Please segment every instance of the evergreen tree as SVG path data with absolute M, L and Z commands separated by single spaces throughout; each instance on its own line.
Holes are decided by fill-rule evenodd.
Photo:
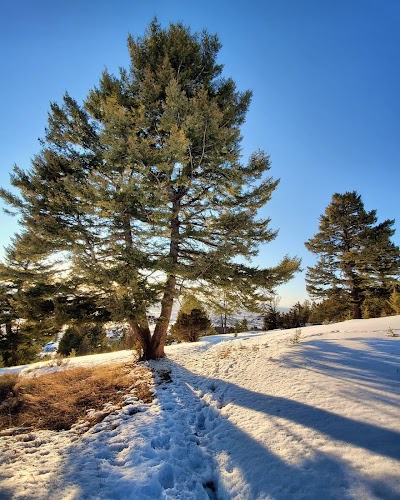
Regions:
M 93 295 L 85 295 L 76 283 L 66 279 L 65 270 L 60 269 L 56 260 L 50 262 L 44 249 L 47 245 L 38 237 L 31 233 L 25 232 L 15 238 L 12 243 L 6 250 L 5 262 L 0 265 L 0 323 L 2 327 L 0 337 L 0 352 L 6 365 L 14 365 L 33 361 L 45 343 L 54 338 L 61 330 L 63 325 L 73 324 L 77 327 L 89 323 L 102 324 L 110 319 L 110 314 Z
M 265 302 L 263 310 L 263 326 L 264 330 L 272 330 L 277 329 L 281 327 L 281 314 L 278 308 L 279 303 L 282 297 L 276 294 L 272 294 L 270 298 Z
M 352 312 L 349 304 L 345 304 L 341 302 L 336 299 L 331 297 L 317 302 L 313 302 L 310 313 L 309 322 L 315 324 L 320 324 L 332 322 L 338 322 L 343 321 L 350 318 Z
M 311 296 L 318 298 L 328 298 L 340 303 L 344 307 L 350 305 L 352 319 L 360 318 L 362 314 L 362 306 L 366 298 L 383 296 L 388 298 L 392 284 L 398 279 L 400 267 L 400 249 L 389 240 L 394 233 L 393 220 L 387 220 L 377 225 L 376 210 L 367 212 L 359 195 L 355 192 L 348 192 L 343 194 L 334 194 L 331 202 L 320 219 L 319 232 L 305 244 L 307 249 L 320 257 L 316 265 L 308 268 L 306 277 L 307 289 Z
M 6 250 L 6 258 L 4 263 L 0 264 L 0 322 L 2 326 L 0 336 L 0 353 L 7 366 L 17 365 L 33 361 L 44 343 L 54 337 L 58 330 L 55 320 L 55 313 L 54 304 L 51 298 L 56 292 L 56 287 L 51 279 L 53 264 L 44 263 L 44 252 L 42 242 L 33 234 L 25 232 L 14 238 L 13 242 Z
M 247 318 L 244 318 L 240 321 L 235 322 L 235 326 L 234 327 L 235 333 L 247 332 L 249 330 Z
M 290 279 L 299 267 L 299 260 L 286 258 L 274 269 L 260 269 L 237 263 L 237 257 L 251 258 L 257 254 L 258 246 L 273 239 L 277 233 L 269 229 L 269 219 L 257 219 L 257 212 L 270 198 L 278 183 L 268 176 L 269 157 L 260 150 L 252 155 L 246 165 L 240 162 L 240 129 L 250 102 L 251 92 L 239 92 L 232 80 L 221 77 L 222 67 L 216 61 L 220 45 L 217 37 L 204 32 L 199 36 L 180 24 L 172 24 L 164 30 L 154 20 L 142 38 L 128 38 L 131 66 L 129 70 L 121 69 L 118 77 L 104 71 L 98 86 L 90 91 L 82 107 L 66 93 L 62 106 L 52 103 L 46 134 L 40 154 L 34 158 L 31 169 L 27 172 L 15 167 L 11 183 L 20 190 L 20 197 L 2 189 L 1 195 L 21 215 L 21 222 L 28 232 L 39 235 L 53 251 L 63 252 L 71 273 L 85 283 L 85 290 L 101 291 L 116 319 L 129 321 L 131 335 L 140 339 L 145 360 L 164 356 L 164 344 L 174 299 L 182 285 L 221 287 L 229 283 L 230 289 L 240 292 L 245 285 L 255 293 L 272 288 Z M 147 319 L 147 309 L 161 300 L 161 311 L 152 336 Z
M 391 310 L 392 315 L 393 314 L 400 314 L 400 294 L 397 288 L 393 286 L 393 289 L 388 301 L 388 304 Z
M 306 300 L 302 305 L 299 301 L 293 306 L 292 306 L 288 312 L 281 315 L 281 323 L 284 328 L 296 328 L 307 325 L 305 324 L 309 322 L 311 311 L 310 303 Z
M 107 349 L 106 333 L 100 324 L 79 323 L 72 325 L 66 330 L 59 343 L 58 352 L 63 355 L 69 356 L 73 349 L 77 355 L 83 355 L 103 352 Z
M 9 366 L 19 364 L 20 360 L 22 364 L 28 356 L 28 363 L 31 359 L 32 355 L 25 356 L 20 354 L 22 351 L 26 351 L 27 339 L 23 336 L 19 330 L 18 317 L 12 299 L 14 292 L 8 283 L 1 282 L 0 287 L 0 354 L 2 362 L 2 365 Z
M 211 323 L 203 308 L 195 308 L 188 313 L 181 310 L 178 315 L 177 321 L 175 323 L 171 328 L 171 333 L 175 339 L 179 341 L 194 342 L 198 340 L 201 335 L 204 335 L 210 331 L 211 327 Z
M 233 313 L 242 307 L 241 302 L 238 302 L 238 296 L 235 289 L 231 289 L 227 286 L 225 287 L 221 287 L 217 290 L 207 290 L 207 288 L 203 289 L 203 293 L 205 293 L 207 304 L 212 312 L 214 314 L 218 316 L 220 320 L 220 332 L 223 334 L 229 333 L 231 329 L 228 325 L 228 319 Z M 228 281 L 226 285 L 229 285 Z
M 193 309 L 203 309 L 203 302 L 198 299 L 195 295 L 191 293 L 186 293 L 183 297 L 182 303 L 179 311 L 183 313 L 190 314 Z

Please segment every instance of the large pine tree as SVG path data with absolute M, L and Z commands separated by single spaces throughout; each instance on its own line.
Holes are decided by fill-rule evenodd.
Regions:
M 388 298 L 394 283 L 398 280 L 400 269 L 400 249 L 389 239 L 394 235 L 393 220 L 387 220 L 377 225 L 376 210 L 366 211 L 360 195 L 355 192 L 347 192 L 343 194 L 334 194 L 331 203 L 320 218 L 319 231 L 309 240 L 305 244 L 308 250 L 320 257 L 315 266 L 309 267 L 306 275 L 307 289 L 311 296 L 318 298 L 330 298 L 342 304 L 344 309 L 350 306 L 353 319 L 361 318 L 363 302 L 368 298 L 377 297 Z
M 30 171 L 15 168 L 11 183 L 20 190 L 20 197 L 3 190 L 0 194 L 21 214 L 21 222 L 28 232 L 33 232 L 68 259 L 70 272 L 84 282 L 86 286 L 103 292 L 116 316 L 129 322 L 132 334 L 139 338 L 146 360 L 164 356 L 164 344 L 174 299 L 183 285 L 186 289 L 203 283 L 216 288 L 228 284 L 233 289 L 242 290 L 245 283 L 256 294 L 289 280 L 300 265 L 298 259 L 285 258 L 274 269 L 261 269 L 238 263 L 237 257 L 251 258 L 256 255 L 259 244 L 272 240 L 277 234 L 269 229 L 269 219 L 258 219 L 257 212 L 270 198 L 278 183 L 268 176 L 269 157 L 261 151 L 255 152 L 244 166 L 241 162 L 240 133 L 252 92 L 239 92 L 232 80 L 221 77 L 222 67 L 216 61 L 220 45 L 218 38 L 207 33 L 195 34 L 180 24 L 172 24 L 165 30 L 154 20 L 142 38 L 128 38 L 131 65 L 129 70 L 121 69 L 118 77 L 104 72 L 98 86 L 90 91 L 82 107 L 67 94 L 62 105 L 52 103 L 46 134 L 40 154 L 34 158 Z M 161 301 L 161 311 L 154 333 L 150 333 L 147 317 L 148 306 Z

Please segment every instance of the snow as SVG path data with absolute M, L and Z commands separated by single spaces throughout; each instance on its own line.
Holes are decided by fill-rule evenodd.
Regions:
M 31 499 L 263 499 L 400 499 L 400 337 L 388 337 L 388 328 L 400 335 L 400 316 L 348 322 L 302 328 L 299 343 L 293 343 L 296 330 L 288 330 L 207 337 L 197 343 L 175 345 L 167 347 L 168 358 L 149 364 L 155 372 L 154 387 L 156 398 L 148 405 L 128 396 L 122 409 L 115 411 L 98 424 L 85 432 L 78 426 L 68 432 L 37 431 L 21 435 L 1 437 L 0 474 L 0 498 Z M 68 366 L 126 361 L 131 354 L 128 350 L 115 353 L 71 359 L 65 370 Z M 30 374 L 48 370 L 44 362 L 31 367 L 20 367 L 18 371 Z
M 44 361 L 23 365 L 6 368 L 0 368 L 0 375 L 7 373 L 17 373 L 23 376 L 34 376 L 52 372 L 63 369 L 69 368 L 86 367 L 100 365 L 108 365 L 114 363 L 132 361 L 132 351 L 128 350 L 124 350 L 114 352 L 99 354 L 60 359 L 56 359 L 48 361 Z

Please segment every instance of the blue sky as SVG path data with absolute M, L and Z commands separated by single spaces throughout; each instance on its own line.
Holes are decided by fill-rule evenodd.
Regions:
M 297 255 L 303 259 L 303 268 L 314 263 L 316 259 L 304 248 L 304 242 L 316 232 L 319 218 L 330 201 L 333 193 L 354 190 L 361 194 L 367 209 L 377 209 L 379 220 L 397 217 L 395 243 L 400 244 L 399 190 L 400 186 L 400 102 L 399 95 L 400 67 L 400 2 L 396 0 L 329 0 L 199 1 L 163 0 L 133 1 L 71 0 L 67 2 L 5 0 L 0 7 L 0 54 L 2 63 L 0 85 L 0 185 L 7 188 L 13 163 L 28 169 L 32 157 L 39 152 L 38 138 L 43 136 L 50 101 L 60 101 L 65 91 L 80 101 L 97 82 L 104 67 L 113 72 L 129 64 L 126 43 L 127 34 L 141 35 L 155 14 L 164 26 L 171 22 L 181 21 L 196 31 L 204 29 L 218 34 L 223 45 L 219 61 L 225 65 L 224 74 L 233 77 L 240 90 L 251 89 L 254 95 L 243 131 L 243 158 L 260 147 L 271 155 L 272 165 L 271 174 L 282 181 L 263 212 L 272 218 L 272 227 L 280 229 L 277 239 L 263 248 L 255 262 L 261 266 L 274 265 L 284 254 Z M 303 272 L 280 290 L 282 307 L 306 298 Z M 0 247 L 7 245 L 17 228 L 15 220 L 0 214 Z

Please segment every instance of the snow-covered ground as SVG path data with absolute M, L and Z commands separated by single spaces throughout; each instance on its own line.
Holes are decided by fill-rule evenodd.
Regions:
M 156 397 L 151 405 L 129 400 L 126 406 L 81 435 L 75 430 L 60 432 L 41 431 L 1 438 L 0 473 L 0 498 L 31 499 L 223 499 L 400 499 L 400 337 L 388 337 L 388 328 L 400 335 L 400 316 L 386 318 L 350 321 L 331 325 L 302 328 L 299 343 L 291 343 L 295 330 L 209 337 L 196 344 L 184 344 L 167 347 L 168 358 L 150 365 L 159 373 L 155 385 Z M 130 352 L 71 359 L 70 365 L 89 363 L 126 360 Z M 18 369 L 32 374 L 46 369 L 43 364 Z M 171 382 L 165 373 L 171 371 Z

